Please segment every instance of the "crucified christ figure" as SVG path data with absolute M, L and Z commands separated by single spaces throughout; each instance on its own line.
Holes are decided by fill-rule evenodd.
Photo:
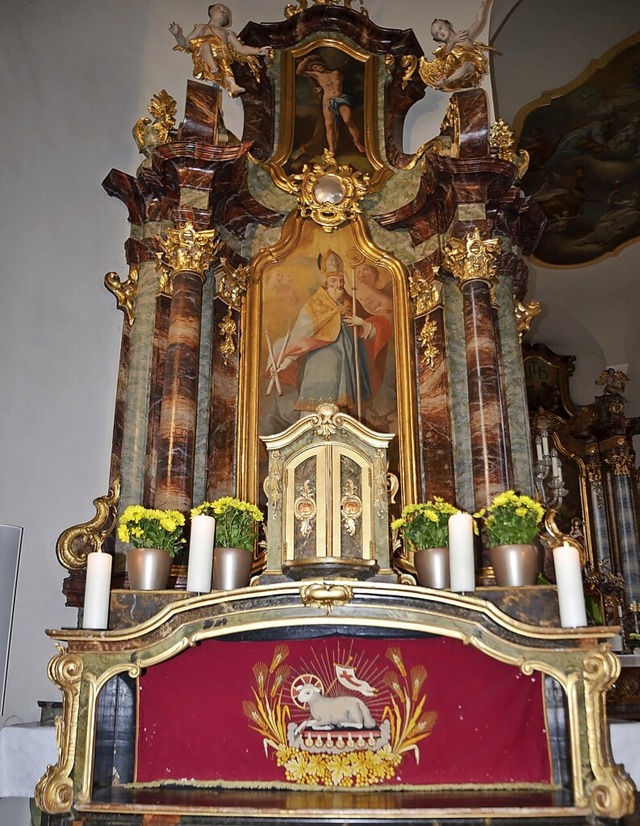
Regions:
M 296 74 L 312 79 L 316 84 L 321 97 L 321 102 L 328 150 L 335 155 L 338 141 L 338 118 L 340 118 L 347 128 L 358 152 L 365 154 L 365 148 L 358 128 L 353 119 L 353 111 L 354 101 L 352 96 L 344 91 L 343 75 L 338 71 L 330 69 L 318 55 L 309 55 L 300 61 L 296 69 Z

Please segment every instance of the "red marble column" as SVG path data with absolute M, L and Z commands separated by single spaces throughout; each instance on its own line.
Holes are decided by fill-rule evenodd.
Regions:
M 482 280 L 473 280 L 465 283 L 462 288 L 463 298 L 468 389 L 469 398 L 473 476 L 476 507 L 485 507 L 496 493 L 506 490 L 509 486 L 509 473 L 505 461 L 505 446 L 508 436 L 505 432 L 505 420 L 501 407 L 499 357 L 493 321 L 490 292 L 490 284 Z
M 491 289 L 497 278 L 498 261 L 501 251 L 500 242 L 496 239 L 482 240 L 479 231 L 477 227 L 463 239 L 451 238 L 445 252 L 445 267 L 457 278 L 463 297 L 463 305 L 470 426 L 472 472 L 475 508 L 487 507 L 494 495 L 508 489 L 512 475 L 506 456 L 509 439 L 501 389 L 499 342 L 492 308 Z
M 197 232 L 188 224 L 182 229 L 169 233 L 160 262 L 171 281 L 172 291 L 159 428 L 155 507 L 186 511 L 191 507 L 197 410 L 198 375 L 202 300 L 202 288 L 215 246 L 211 231 Z

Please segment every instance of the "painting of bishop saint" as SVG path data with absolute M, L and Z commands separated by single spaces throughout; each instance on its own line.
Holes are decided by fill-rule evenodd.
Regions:
M 286 262 L 269 265 L 263 273 L 260 405 L 260 436 L 272 435 L 285 429 L 303 416 L 314 412 L 320 403 L 331 402 L 373 429 L 382 432 L 397 432 L 397 412 L 392 273 L 344 243 L 353 241 L 349 232 L 333 235 L 318 249 L 309 249 Z

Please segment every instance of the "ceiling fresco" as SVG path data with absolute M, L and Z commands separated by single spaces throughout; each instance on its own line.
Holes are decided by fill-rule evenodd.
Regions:
M 523 182 L 523 189 L 539 203 L 548 221 L 534 257 L 541 264 L 558 267 L 587 265 L 614 253 L 640 236 L 640 34 L 620 43 L 600 59 L 591 63 L 578 79 L 568 86 L 545 94 L 518 115 L 515 125 L 519 147 L 528 151 L 531 157 L 530 168 Z

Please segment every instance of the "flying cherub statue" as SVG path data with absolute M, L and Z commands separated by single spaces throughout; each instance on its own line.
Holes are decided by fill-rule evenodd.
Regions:
M 193 62 L 193 74 L 197 79 L 208 80 L 227 90 L 230 97 L 238 96 L 246 90 L 237 84 L 233 74 L 232 64 L 236 62 L 247 64 L 255 78 L 259 79 L 260 64 L 255 56 L 267 56 L 271 49 L 267 46 L 257 48 L 245 45 L 230 28 L 232 21 L 231 10 L 224 4 L 213 4 L 208 7 L 209 22 L 195 25 L 191 33 L 185 37 L 181 26 L 175 22 L 170 23 L 169 29 L 175 38 L 177 44 L 173 49 L 190 52 Z
M 488 68 L 487 53 L 491 48 L 474 39 L 484 27 L 488 16 L 490 0 L 482 0 L 475 19 L 468 30 L 456 31 L 447 19 L 435 19 L 431 26 L 432 37 L 439 45 L 433 52 L 434 58 L 431 62 L 421 57 L 418 69 L 421 78 L 428 86 L 450 92 L 479 85 Z

